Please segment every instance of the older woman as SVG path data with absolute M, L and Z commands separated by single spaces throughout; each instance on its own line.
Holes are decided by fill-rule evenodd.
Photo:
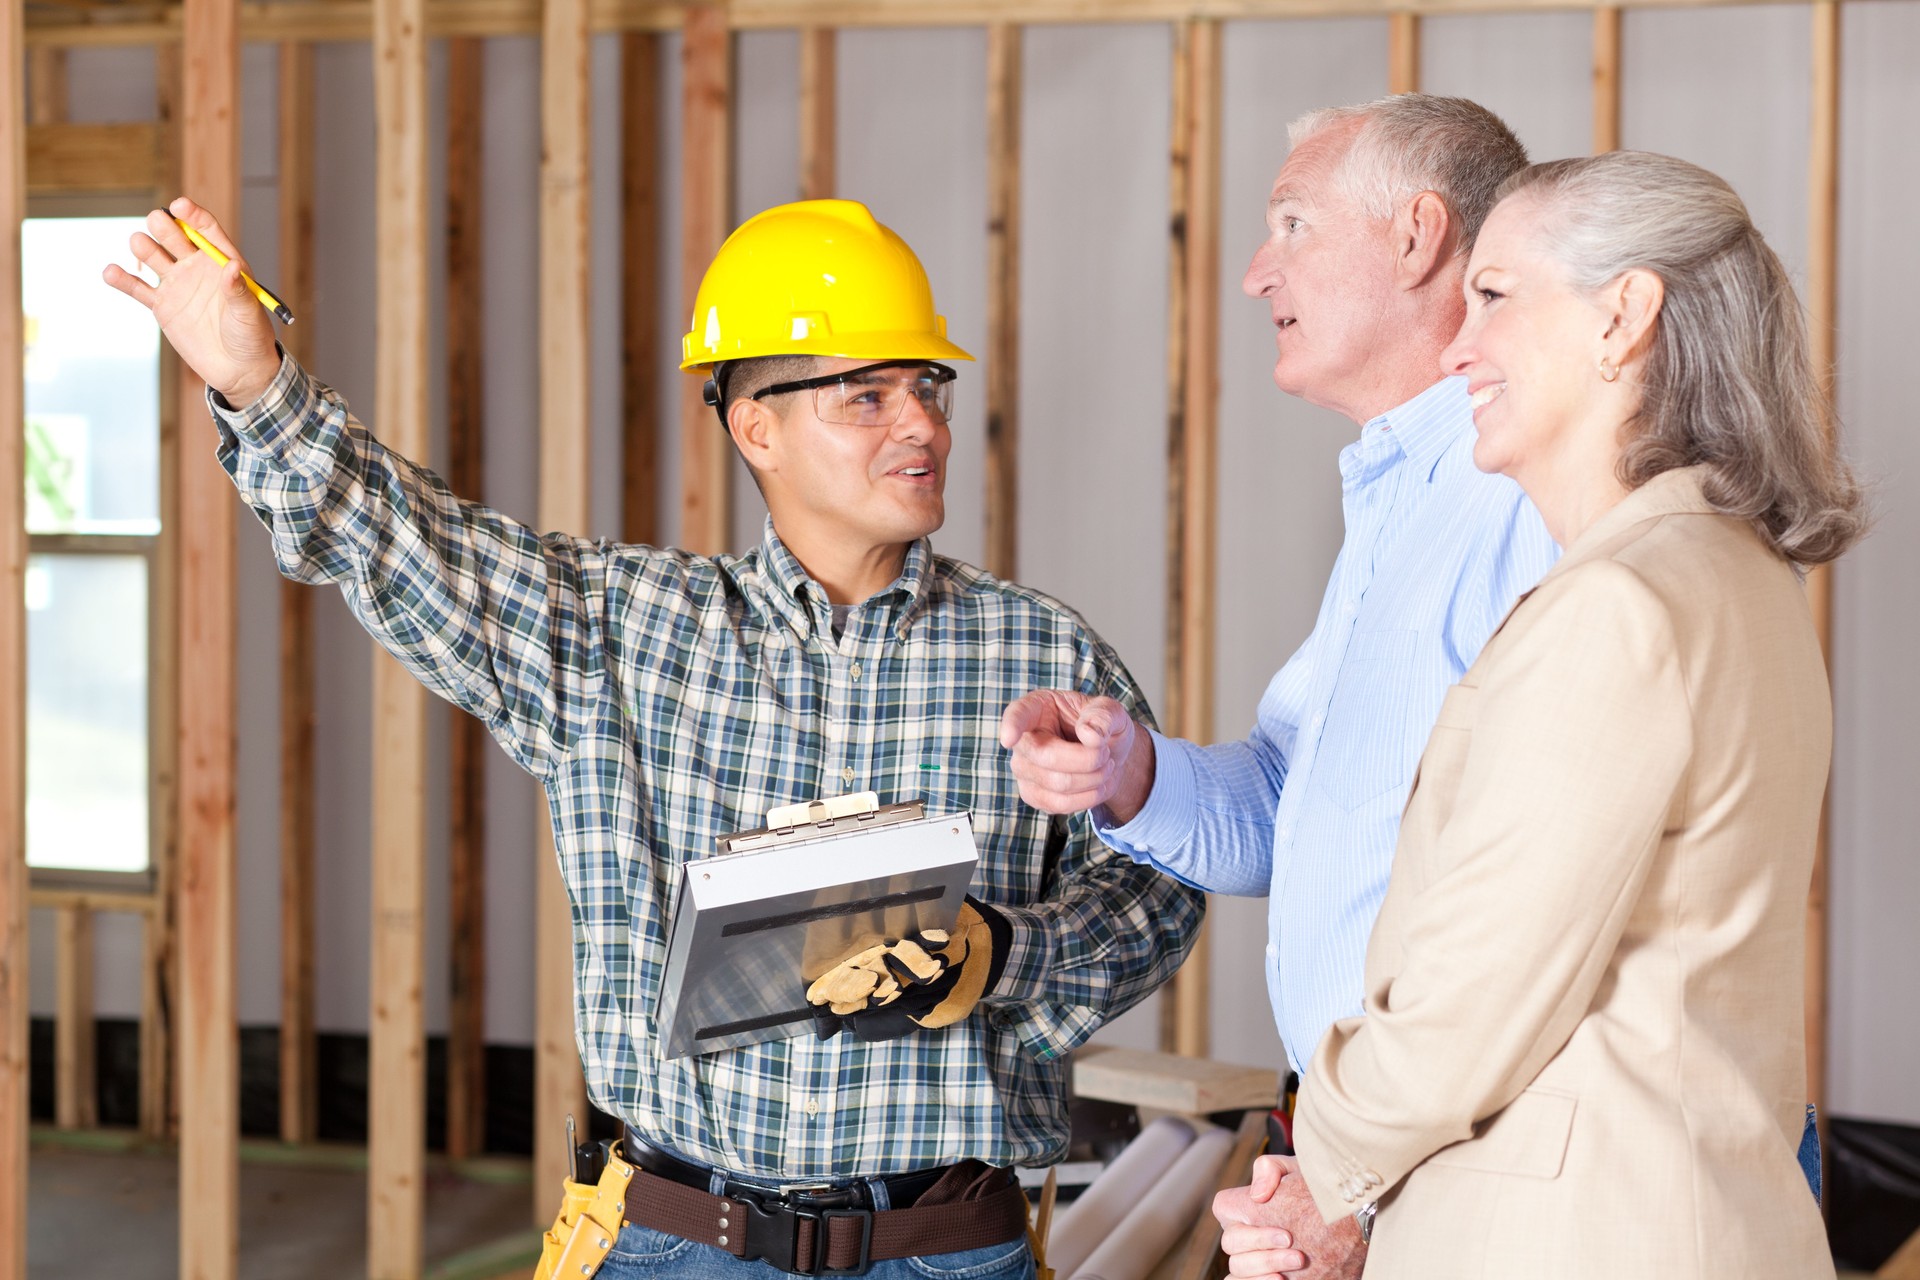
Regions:
M 1477 426 L 1476 465 L 1517 479 L 1566 554 L 1518 605 L 1444 704 L 1420 765 L 1367 960 L 1366 1016 L 1341 1022 L 1320 1046 L 1300 1096 L 1294 1161 L 1264 1160 L 1253 1194 L 1271 1191 L 1277 1175 L 1301 1176 L 1324 1217 L 1374 1217 L 1366 1277 L 1802 1279 L 1834 1274 L 1819 1213 L 1795 1160 L 1804 1117 L 1803 918 L 1831 744 L 1830 694 L 1798 571 L 1840 555 L 1863 528 L 1858 490 L 1830 444 L 1799 307 L 1786 274 L 1725 182 L 1689 163 L 1643 153 L 1540 164 L 1516 176 L 1480 236 L 1467 269 L 1468 317 L 1443 361 L 1470 384 Z M 1292 1265 L 1280 1234 L 1240 1225 L 1226 1232 L 1237 1275 Z

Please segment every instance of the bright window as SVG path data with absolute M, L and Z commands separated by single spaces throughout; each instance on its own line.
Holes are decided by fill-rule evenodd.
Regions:
M 27 861 L 36 868 L 143 873 L 149 866 L 152 837 L 150 589 L 159 521 L 159 335 L 148 314 L 99 280 L 106 261 L 127 261 L 126 240 L 142 223 L 134 217 L 28 218 L 22 226 L 23 298 L 26 323 L 26 512 L 31 553 L 26 586 L 28 617 Z

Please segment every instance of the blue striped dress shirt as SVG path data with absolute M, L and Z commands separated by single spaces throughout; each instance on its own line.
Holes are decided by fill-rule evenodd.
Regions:
M 1447 688 L 1460 678 L 1519 594 L 1543 576 L 1559 554 L 1538 515 L 1514 481 L 1477 471 L 1471 458 L 1475 435 L 1464 378 L 1448 378 L 1370 422 L 1340 456 L 1346 536 L 1312 634 L 1269 684 L 1250 738 L 1207 747 L 1155 735 L 1156 777 L 1148 804 L 1129 824 L 1097 824 L 1107 843 L 1198 888 L 1246 896 L 1269 895 L 1269 939 L 1264 963 L 1275 1019 L 1292 1065 L 1302 1071 L 1331 1023 L 1361 1013 L 1365 947 L 1387 884 L 1398 825 L 1413 773 Z

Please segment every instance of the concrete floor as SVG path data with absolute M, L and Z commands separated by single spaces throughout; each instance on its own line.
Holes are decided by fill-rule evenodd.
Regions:
M 37 1143 L 29 1158 L 28 1277 L 33 1280 L 170 1280 L 178 1274 L 178 1157 L 172 1150 L 100 1151 Z M 357 1169 L 288 1163 L 245 1160 L 241 1167 L 239 1273 L 253 1280 L 328 1280 L 366 1275 L 366 1176 Z M 531 1226 L 531 1193 L 525 1179 L 474 1181 L 443 1170 L 429 1173 L 423 1249 L 428 1275 L 447 1280 L 487 1280 L 499 1274 L 529 1275 L 538 1230 Z

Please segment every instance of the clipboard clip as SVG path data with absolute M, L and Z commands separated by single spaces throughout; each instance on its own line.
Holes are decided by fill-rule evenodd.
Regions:
M 722 854 L 748 852 L 783 844 L 847 835 L 864 829 L 920 820 L 925 817 L 925 803 L 918 799 L 881 806 L 876 793 L 869 791 L 770 808 L 766 827 L 719 836 L 717 843 Z
M 880 808 L 877 792 L 866 791 L 770 808 L 767 815 L 766 829 L 783 833 L 808 824 L 828 831 L 842 818 L 876 814 Z

